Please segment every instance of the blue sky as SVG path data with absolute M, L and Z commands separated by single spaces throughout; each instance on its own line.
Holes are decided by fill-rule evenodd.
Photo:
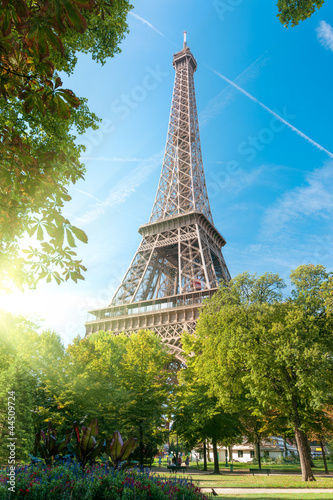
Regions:
M 174 78 L 172 54 L 182 48 L 183 30 L 187 31 L 187 42 L 198 63 L 195 81 L 203 160 L 214 223 L 227 241 L 223 252 L 232 277 L 243 271 L 260 274 L 266 271 L 277 272 L 287 280 L 291 269 L 305 263 L 322 264 L 333 271 L 333 151 L 332 128 L 333 104 L 332 91 L 333 69 L 333 5 L 329 1 L 308 20 L 291 29 L 284 28 L 276 18 L 277 10 L 274 0 L 226 0 L 208 2 L 188 0 L 146 0 L 137 3 L 128 19 L 130 31 L 121 46 L 122 52 L 102 66 L 95 63 L 87 55 L 80 55 L 74 75 L 63 83 L 78 95 L 88 98 L 89 108 L 104 120 L 99 130 L 88 132 L 78 140 L 87 147 L 83 157 L 87 170 L 85 179 L 70 189 L 72 200 L 64 210 L 72 222 L 85 230 L 89 238 L 88 245 L 79 245 L 78 252 L 88 269 L 85 282 L 41 285 L 36 290 L 3 299 L 3 305 L 17 312 L 29 312 L 46 319 L 44 325 L 59 332 L 67 344 L 78 334 L 83 335 L 88 310 L 108 305 L 140 243 L 139 226 L 148 221 L 157 189 L 167 132 Z

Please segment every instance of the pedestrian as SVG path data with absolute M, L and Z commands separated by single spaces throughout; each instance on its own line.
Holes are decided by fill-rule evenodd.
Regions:
M 179 454 L 177 460 L 177 465 L 180 466 L 181 466 L 182 461 L 181 456 L 181 454 Z
M 172 461 L 172 462 L 175 466 L 177 464 L 177 460 L 175 454 L 173 454 Z
M 189 466 L 189 457 L 187 454 L 185 462 L 186 468 L 187 470 Z
M 158 458 L 159 466 L 160 469 L 161 467 L 161 463 L 162 459 L 161 454 Z

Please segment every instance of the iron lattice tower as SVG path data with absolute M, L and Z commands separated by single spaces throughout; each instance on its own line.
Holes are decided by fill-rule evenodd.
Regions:
M 200 308 L 203 299 L 211 296 L 217 289 L 220 280 L 230 281 L 230 276 L 221 251 L 226 242 L 214 226 L 207 193 L 201 151 L 194 83 L 194 73 L 197 67 L 196 61 L 186 43 L 186 35 L 184 35 L 184 45 L 182 50 L 174 55 L 175 80 L 165 154 L 158 189 L 149 222 L 138 229 L 143 239 L 121 283 L 108 307 L 90 312 L 95 318 L 86 323 L 86 335 L 100 330 L 109 331 L 116 334 L 147 329 L 155 331 L 160 336 L 171 351 L 181 360 L 182 354 L 180 343 L 180 335 L 185 331 L 190 333 L 194 331 Z

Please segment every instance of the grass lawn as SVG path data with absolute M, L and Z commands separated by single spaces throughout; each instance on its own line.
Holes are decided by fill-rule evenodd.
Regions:
M 193 479 L 199 482 L 199 487 L 229 487 L 227 488 L 238 487 L 273 488 L 333 488 L 333 476 L 329 478 L 317 477 L 315 482 L 303 482 L 300 476 L 292 476 L 284 475 L 270 476 L 262 475 L 258 476 L 246 475 L 227 475 L 223 476 L 213 475 L 205 475 L 200 474 L 196 475 L 193 475 Z
M 268 468 L 272 470 L 277 472 L 281 470 L 283 471 L 296 472 L 301 472 L 300 464 L 278 464 L 274 463 L 270 464 L 262 463 L 262 468 Z M 235 471 L 240 470 L 247 471 L 251 468 L 258 468 L 257 464 L 244 463 L 238 462 L 233 462 L 233 470 Z M 324 473 L 324 465 L 323 460 L 319 459 L 314 459 L 315 468 L 313 468 L 314 473 Z M 203 462 L 199 462 L 199 466 L 198 468 L 196 462 L 190 462 L 190 469 L 203 470 Z M 225 462 L 219 462 L 221 472 L 228 471 L 231 469 L 225 467 Z M 333 473 L 333 460 L 328 460 L 327 463 L 329 472 Z M 213 462 L 207 462 L 208 471 L 213 471 L 214 466 Z M 166 466 L 168 461 L 164 459 L 162 462 L 162 466 Z M 153 465 L 158 466 L 157 459 Z
M 332 493 L 320 493 L 314 494 L 310 493 L 305 495 L 293 494 L 285 494 L 267 494 L 261 495 L 263 494 L 239 495 L 219 495 L 215 498 L 222 500 L 231 500 L 232 498 L 240 500 L 248 500 L 252 499 L 257 500 L 271 500 L 269 499 L 282 500 L 316 500 L 332 500 Z
M 301 472 L 300 464 L 278 464 L 274 463 L 270 464 L 262 463 L 262 468 L 268 468 L 272 470 L 277 472 L 281 470 L 283 471 L 296 472 Z M 242 470 L 248 471 L 250 467 L 251 468 L 258 468 L 257 464 L 249 464 L 237 462 L 233 462 L 233 471 Z M 315 466 L 313 470 L 314 473 L 324 473 L 324 465 L 323 460 L 315 459 L 314 462 Z M 333 461 L 328 459 L 327 463 L 329 472 L 333 473 Z M 225 467 L 225 462 L 219 462 L 221 472 L 231 470 Z M 213 462 L 207 462 L 208 471 L 213 471 L 214 467 Z M 190 468 L 198 469 L 197 465 L 194 461 L 190 463 Z M 203 470 L 203 463 L 199 461 L 199 469 Z
M 241 487 L 248 488 L 302 488 L 306 489 L 327 488 L 333 488 L 333 477 L 317 477 L 315 482 L 303 482 L 299 475 L 278 475 L 272 476 L 243 474 L 243 475 L 235 473 L 226 475 L 220 475 L 193 473 L 192 475 L 190 469 L 184 476 L 187 477 L 191 476 L 193 481 L 197 483 L 199 487 L 209 488 L 214 487 L 231 488 L 237 488 Z M 168 477 L 170 473 L 160 473 L 157 469 L 155 473 Z M 184 477 L 182 472 L 176 474 L 179 477 Z M 332 498 L 332 493 L 328 498 Z M 308 494 L 306 494 L 306 498 L 308 498 Z

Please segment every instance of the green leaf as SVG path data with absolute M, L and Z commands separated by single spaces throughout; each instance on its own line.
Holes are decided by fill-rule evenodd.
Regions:
M 118 431 L 115 431 L 113 435 L 113 436 L 110 447 L 110 455 L 114 462 L 118 461 L 121 457 L 121 450 L 123 445 L 123 441 L 121 435 Z
M 34 108 L 35 101 L 35 97 L 34 94 L 29 94 L 27 98 L 25 100 L 23 104 L 24 111 L 27 113 L 30 113 Z
M 43 229 L 41 225 L 38 225 L 37 234 L 37 239 L 40 241 L 44 240 L 43 239 Z
M 64 49 L 61 38 L 57 35 L 56 35 L 52 29 L 53 28 L 44 28 L 45 36 L 46 34 L 47 39 L 53 47 L 53 48 L 59 52 L 61 52 L 62 55 L 64 55 Z
M 28 235 L 31 237 L 35 232 L 38 228 L 38 224 L 36 224 L 32 226 L 27 228 Z
M 131 437 L 124 443 L 121 449 L 120 455 L 120 459 L 122 460 L 126 460 L 128 457 L 130 455 L 137 445 L 137 439 L 133 437 Z
M 56 95 L 55 98 L 54 97 L 57 107 L 58 115 L 63 119 L 67 119 L 70 117 L 71 113 L 69 106 L 68 106 L 62 98 L 58 95 Z
M 66 228 L 67 239 L 68 243 L 71 247 L 76 247 L 75 241 L 71 232 L 70 229 Z
M 58 91 L 58 94 L 69 103 L 71 107 L 76 107 L 80 106 L 81 102 L 80 100 L 71 90 L 67 89 L 62 89 Z
M 74 226 L 71 226 L 70 228 L 72 232 L 78 239 L 84 243 L 88 243 L 88 238 L 85 232 L 82 230 Z
M 11 14 L 10 9 L 6 8 L 8 9 L 4 9 L 3 28 L 3 32 L 4 36 L 6 36 L 10 33 L 11 29 L 11 25 L 12 21 L 11 18 Z
M 83 15 L 79 13 L 73 5 L 68 1 L 64 4 L 64 5 L 68 15 L 67 17 L 69 21 L 74 28 L 81 33 L 82 33 L 86 30 L 87 26 L 87 24 L 86 20 Z
M 82 430 L 81 449 L 83 454 L 86 455 L 96 446 L 96 441 L 94 437 L 94 436 L 98 434 L 98 422 L 96 416 L 90 423 L 87 427 L 82 426 Z

